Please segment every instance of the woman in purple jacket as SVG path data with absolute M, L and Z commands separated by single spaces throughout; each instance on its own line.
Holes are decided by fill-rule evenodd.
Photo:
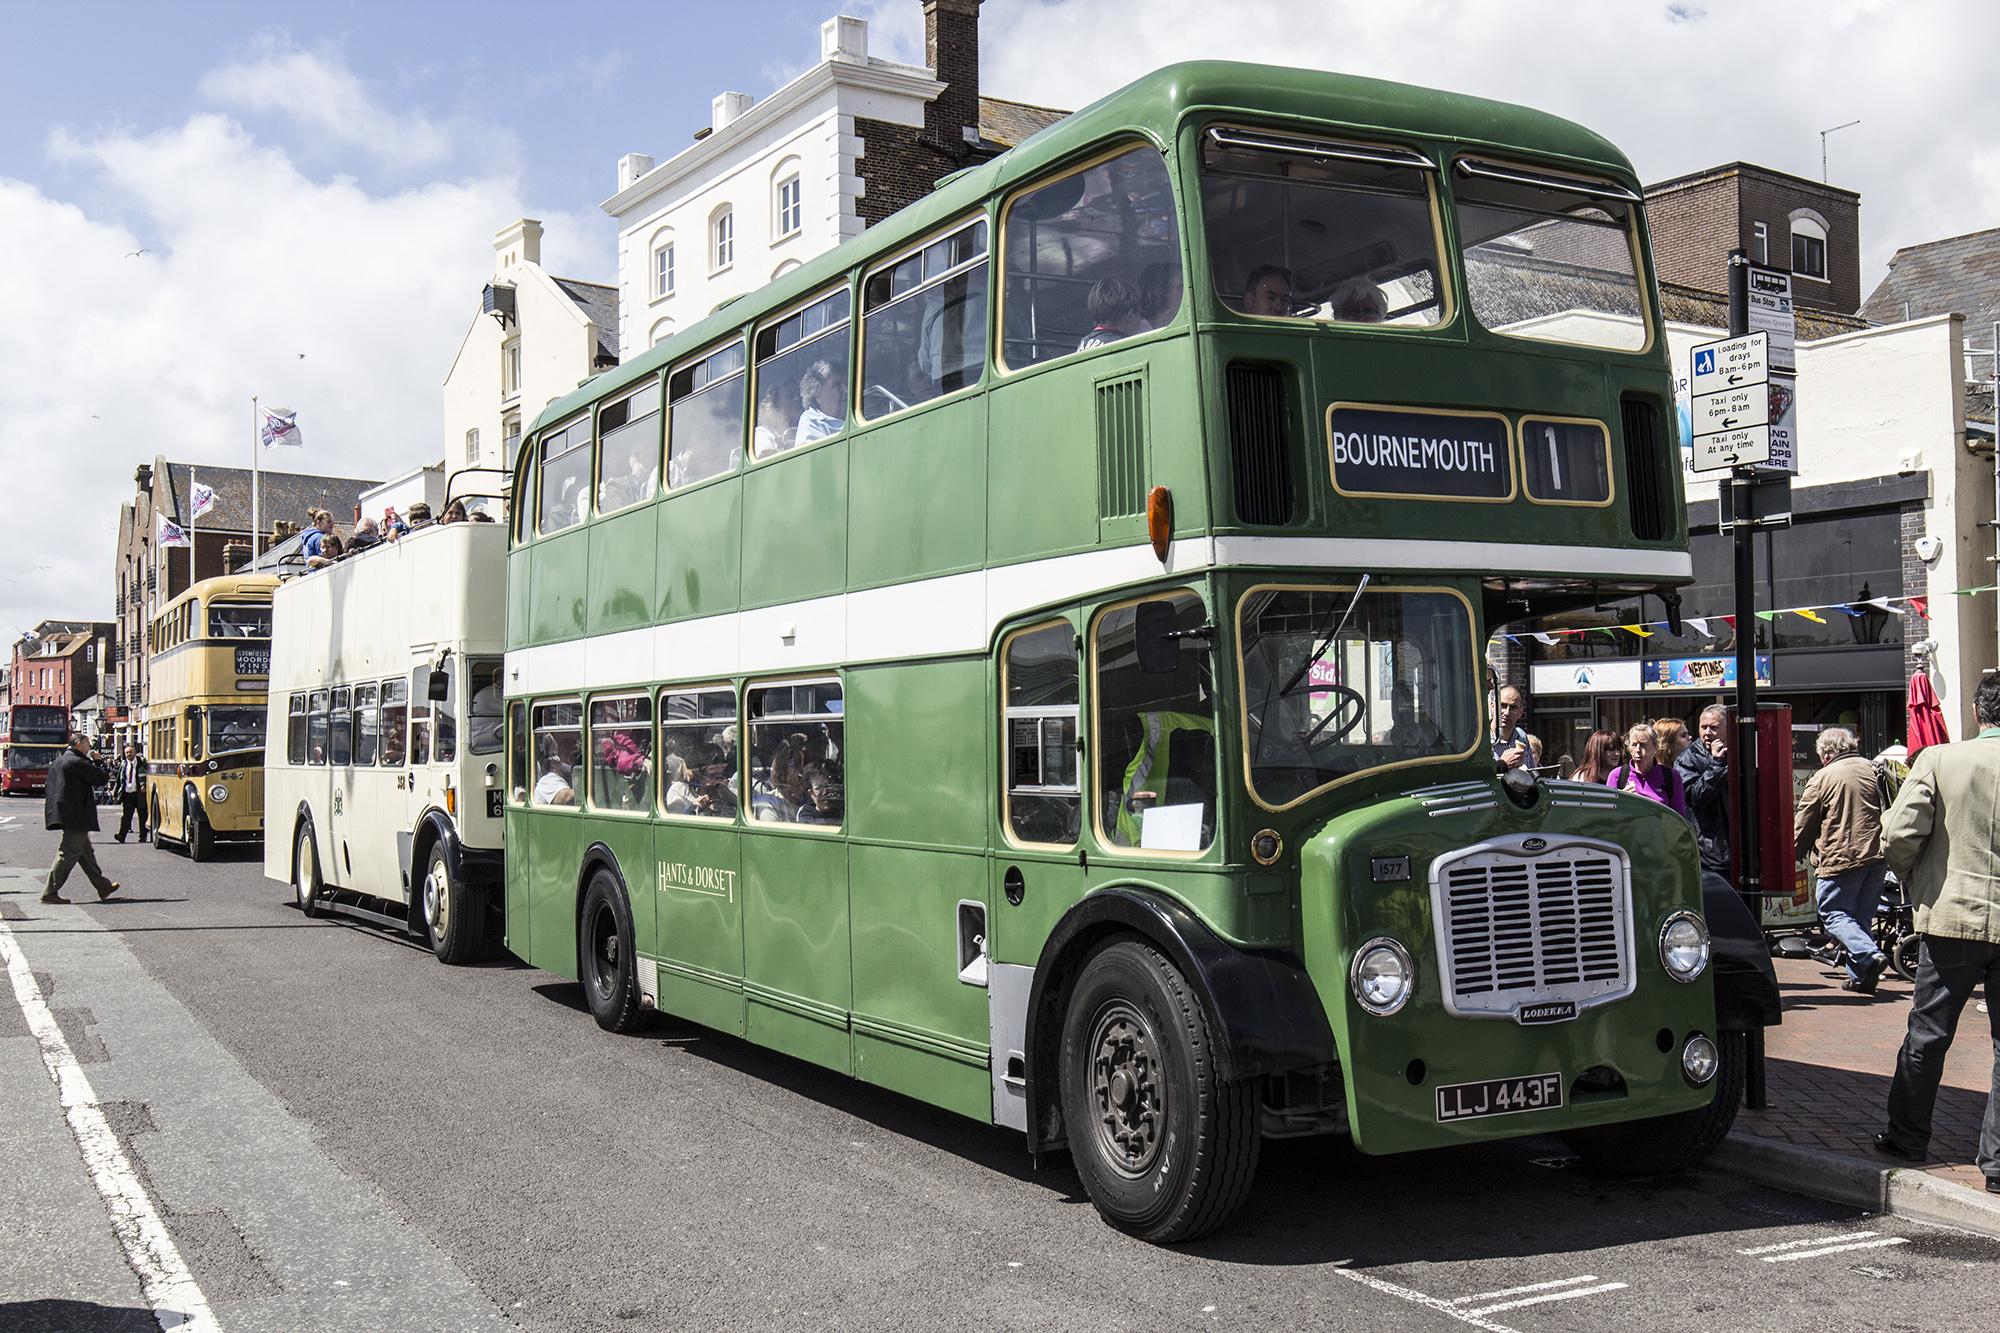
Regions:
M 1629 790 L 1663 804 L 1685 818 L 1688 813 L 1683 785 L 1672 765 L 1659 763 L 1657 735 L 1649 724 L 1639 723 L 1626 732 L 1625 742 L 1630 761 L 1612 770 L 1607 779 L 1607 785 L 1618 790 Z

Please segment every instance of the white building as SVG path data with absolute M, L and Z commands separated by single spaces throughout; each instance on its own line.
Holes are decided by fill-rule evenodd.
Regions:
M 602 205 L 619 226 L 619 354 L 625 359 L 705 317 L 725 301 L 755 289 L 925 195 L 939 177 L 992 157 L 1067 113 L 978 96 L 978 0 L 924 0 L 928 68 L 869 56 L 867 22 L 841 15 L 822 24 L 820 63 L 758 103 L 747 94 L 726 91 L 713 99 L 711 124 L 695 134 L 696 143 L 658 166 L 648 154 L 630 153 L 618 162 L 618 192 Z
M 445 438 L 442 464 L 446 475 L 466 467 L 511 468 L 523 429 L 547 404 L 574 389 L 582 381 L 619 362 L 618 309 L 615 288 L 551 275 L 540 266 L 541 223 L 523 218 L 495 234 L 495 270 L 443 383 Z

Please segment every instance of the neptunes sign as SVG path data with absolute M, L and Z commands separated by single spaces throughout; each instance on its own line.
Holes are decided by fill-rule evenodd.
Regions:
M 1499 416 L 1454 415 L 1339 406 L 1328 409 L 1328 439 L 1334 486 L 1342 494 L 1492 500 L 1509 499 L 1515 490 L 1507 422 Z

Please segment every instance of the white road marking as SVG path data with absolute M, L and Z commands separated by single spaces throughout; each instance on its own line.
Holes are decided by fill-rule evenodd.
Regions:
M 1448 1301 L 1342 1267 L 1336 1267 L 1335 1272 L 1371 1288 L 1427 1308 L 1461 1322 L 1495 1333 L 1517 1333 L 1509 1327 L 1488 1320 L 1484 1317 L 1497 1311 L 1578 1298 L 1626 1288 L 1628 1284 L 1617 1282 L 1602 1283 L 1594 1274 L 1475 1294 Z M 1458 1307 L 1505 1297 L 1520 1297 L 1465 1309 Z M 1579 1287 L 1590 1282 L 1600 1285 Z
M 221 1328 L 103 1115 L 95 1092 L 58 1027 L 10 928 L 0 919 L 0 959 L 5 962 L 21 1012 L 37 1041 L 85 1164 L 105 1203 L 114 1229 L 161 1329 L 181 1333 L 220 1333 Z
M 1880 1233 L 1871 1230 L 1830 1237 L 1814 1237 L 1740 1250 L 1740 1254 L 1747 1256 L 1759 1256 L 1811 1246 L 1818 1246 L 1865 1239 L 1876 1236 Z
M 1884 1239 L 1830 1246 L 1818 1249 L 1802 1250 L 1764 1257 L 1762 1261 L 1769 1263 L 1792 1261 L 1848 1251 L 1878 1248 L 1909 1243 L 1906 1237 L 1891 1237 Z

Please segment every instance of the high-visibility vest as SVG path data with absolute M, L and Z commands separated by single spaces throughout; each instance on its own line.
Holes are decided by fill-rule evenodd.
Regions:
M 1213 737 L 1215 729 L 1212 717 L 1169 711 L 1150 711 L 1141 714 L 1146 730 L 1141 746 L 1125 771 L 1116 824 L 1124 845 L 1139 846 L 1141 839 L 1141 814 L 1132 807 L 1133 795 L 1142 790 L 1152 790 L 1164 800 L 1169 774 L 1171 734 L 1178 729 L 1196 730 Z

